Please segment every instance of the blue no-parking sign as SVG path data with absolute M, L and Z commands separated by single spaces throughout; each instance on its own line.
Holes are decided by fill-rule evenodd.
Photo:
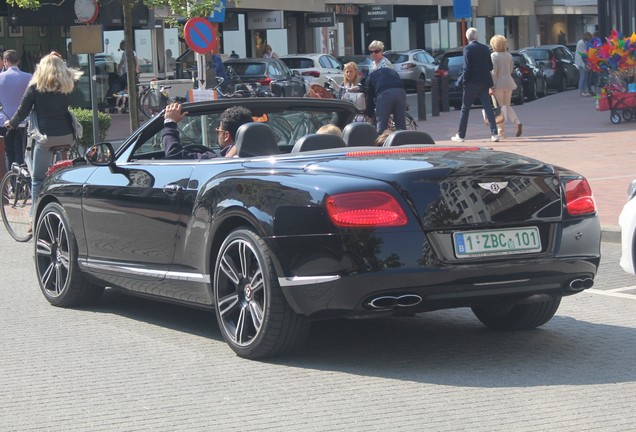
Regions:
M 209 53 L 216 48 L 217 42 L 216 34 L 212 24 L 205 18 L 197 17 L 188 20 L 184 27 L 184 36 L 187 44 L 194 52 L 201 54 L 205 54 Z

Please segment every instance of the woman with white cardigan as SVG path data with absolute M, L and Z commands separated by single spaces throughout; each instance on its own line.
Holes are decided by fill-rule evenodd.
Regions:
M 495 35 L 490 39 L 490 44 L 494 51 L 491 53 L 491 57 L 493 65 L 492 73 L 494 85 L 492 93 L 495 97 L 504 117 L 504 123 L 498 123 L 498 134 L 501 138 L 505 138 L 505 123 L 510 121 L 515 125 L 516 129 L 515 137 L 519 137 L 522 133 L 522 125 L 511 105 L 511 98 L 513 90 L 517 87 L 512 76 L 514 65 L 513 59 L 510 53 L 508 53 L 507 39 L 502 35 Z

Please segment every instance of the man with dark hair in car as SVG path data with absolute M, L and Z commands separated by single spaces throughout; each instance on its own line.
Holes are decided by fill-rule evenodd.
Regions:
M 182 147 L 178 130 L 177 125 L 188 113 L 187 111 L 182 111 L 181 104 L 177 103 L 172 103 L 166 107 L 164 115 L 164 128 L 162 134 L 162 141 L 167 159 L 211 159 L 217 157 L 215 151 L 199 152 L 194 152 L 187 150 Z M 221 114 L 220 119 L 219 126 L 216 130 L 218 143 L 221 148 L 221 155 L 227 157 L 232 157 L 236 156 L 235 140 L 237 131 L 241 125 L 254 121 L 250 109 L 239 106 L 235 106 L 227 109 Z

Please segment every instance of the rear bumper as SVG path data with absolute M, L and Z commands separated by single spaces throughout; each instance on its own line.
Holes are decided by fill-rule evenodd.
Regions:
M 274 248 L 284 250 L 293 256 L 297 263 L 288 268 L 287 276 L 279 277 L 281 287 L 290 305 L 297 313 L 314 318 L 340 316 L 371 316 L 379 312 L 366 306 L 370 299 L 380 296 L 416 295 L 422 298 L 421 302 L 409 308 L 412 312 L 473 305 L 485 302 L 522 300 L 536 294 L 569 295 L 590 287 L 600 261 L 600 242 L 601 232 L 598 217 L 560 224 L 556 227 L 546 250 L 542 253 L 466 261 L 456 259 L 444 250 L 440 259 L 440 248 L 428 242 L 427 236 L 410 233 L 388 233 L 372 235 L 373 248 L 358 246 L 361 240 L 342 238 L 315 242 L 304 236 L 301 247 L 295 246 L 293 242 L 281 240 Z

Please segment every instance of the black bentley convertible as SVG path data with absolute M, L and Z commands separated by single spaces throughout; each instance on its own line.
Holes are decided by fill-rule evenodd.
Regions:
M 72 307 L 97 301 L 105 288 L 122 290 L 146 297 L 215 310 L 221 332 L 230 347 L 241 357 L 258 358 L 283 354 L 298 346 L 306 337 L 312 319 L 373 317 L 469 306 L 479 320 L 492 329 L 515 330 L 538 327 L 552 319 L 563 297 L 592 287 L 600 258 L 600 226 L 588 181 L 575 172 L 518 155 L 480 147 L 436 146 L 423 132 L 398 132 L 382 147 L 374 147 L 372 130 L 354 123 L 354 107 L 347 101 L 317 99 L 255 98 L 242 101 L 254 114 L 254 122 L 242 126 L 237 135 L 238 157 L 203 160 L 166 160 L 161 142 L 162 116 L 157 116 L 138 130 L 117 151 L 108 143 L 96 145 L 70 166 L 53 171 L 43 185 L 36 210 L 34 235 L 37 278 L 47 300 L 55 306 Z M 236 100 L 197 103 L 184 106 L 190 114 L 178 125 L 184 146 L 197 150 L 216 150 L 218 115 Z M 343 138 L 314 134 L 326 122 L 345 128 Z

